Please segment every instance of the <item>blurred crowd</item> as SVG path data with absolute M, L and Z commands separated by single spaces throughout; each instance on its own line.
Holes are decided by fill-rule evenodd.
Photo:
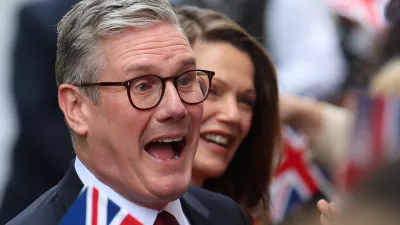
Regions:
M 202 122 L 203 129 L 212 129 L 215 120 L 227 127 L 239 127 L 233 145 L 235 149 L 227 158 L 218 158 L 202 149 L 202 141 L 216 145 L 225 142 L 220 138 L 206 133 L 202 134 L 193 170 L 193 183 L 206 189 L 226 194 L 241 205 L 244 211 L 259 224 L 390 224 L 397 224 L 398 216 L 400 180 L 398 179 L 400 148 L 400 101 L 395 97 L 400 91 L 400 0 L 344 0 L 169 0 L 170 4 L 177 8 L 178 16 L 197 57 L 197 66 L 216 71 L 205 106 Z M 56 25 L 65 14 L 79 0 L 48 0 L 23 5 L 19 10 L 16 34 L 12 47 L 12 93 L 20 126 L 19 133 L 11 151 L 10 172 L 0 204 L 0 224 L 5 224 L 61 180 L 75 155 L 65 119 L 59 107 L 55 74 L 57 39 Z M 327 216 L 316 207 L 319 199 L 335 202 L 336 211 Z

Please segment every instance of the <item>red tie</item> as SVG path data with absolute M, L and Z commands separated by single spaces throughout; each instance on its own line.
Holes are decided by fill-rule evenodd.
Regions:
M 179 225 L 177 221 L 173 215 L 172 215 L 168 212 L 164 210 L 160 213 L 158 215 L 154 224 L 155 225 Z

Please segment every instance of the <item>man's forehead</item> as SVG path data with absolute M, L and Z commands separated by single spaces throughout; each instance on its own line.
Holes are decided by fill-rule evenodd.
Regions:
M 135 62 L 131 64 L 123 71 L 123 75 L 128 77 L 133 74 L 151 72 L 159 69 L 159 64 L 149 61 L 143 61 L 141 62 Z M 196 67 L 196 61 L 194 57 L 187 57 L 177 62 L 176 65 L 177 68 L 181 68 L 192 69 Z
M 144 54 L 149 53 L 157 55 L 158 54 L 169 54 L 169 52 L 187 51 L 192 52 L 193 51 L 189 42 L 176 26 L 165 24 L 154 26 L 148 28 L 136 29 L 127 29 L 117 36 L 104 40 L 104 45 L 106 52 L 115 56 L 118 58 L 127 53 L 132 54 Z
M 196 66 L 195 57 L 194 53 L 190 44 L 177 26 L 169 24 L 157 24 L 146 28 L 138 29 L 127 29 L 118 36 L 106 40 L 105 46 L 108 59 L 112 62 L 117 62 L 125 64 L 122 73 L 125 74 L 134 72 L 154 70 L 155 69 L 166 62 L 172 64 L 177 67 L 183 67 L 192 68 Z
M 132 42 L 139 44 L 146 43 L 150 41 L 167 41 L 172 39 L 176 40 L 180 40 L 186 44 L 186 45 L 190 45 L 186 37 L 176 25 L 163 23 L 158 23 L 148 27 L 140 28 L 128 28 L 123 31 L 118 38 L 121 42 L 122 45 L 127 43 Z

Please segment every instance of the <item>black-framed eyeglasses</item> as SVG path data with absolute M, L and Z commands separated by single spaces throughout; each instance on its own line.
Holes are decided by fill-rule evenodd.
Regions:
M 175 76 L 165 77 L 160 77 L 156 75 L 146 75 L 138 77 L 122 82 L 110 82 L 88 83 L 77 85 L 78 87 L 99 86 L 125 86 L 127 90 L 127 95 L 132 106 L 137 109 L 150 109 L 158 105 L 162 100 L 165 90 L 167 80 L 171 79 L 181 100 L 188 104 L 197 104 L 202 102 L 207 98 L 211 84 L 212 78 L 215 74 L 215 72 L 206 70 L 199 70 L 191 70 L 185 71 Z

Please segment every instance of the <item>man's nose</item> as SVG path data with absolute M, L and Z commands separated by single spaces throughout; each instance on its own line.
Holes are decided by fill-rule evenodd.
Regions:
M 180 98 L 176 88 L 175 87 L 172 82 L 166 82 L 166 84 L 163 97 L 160 103 L 160 112 L 157 117 L 157 120 L 162 121 L 169 120 L 173 120 L 177 121 L 183 119 L 186 115 L 187 114 L 185 106 Z

